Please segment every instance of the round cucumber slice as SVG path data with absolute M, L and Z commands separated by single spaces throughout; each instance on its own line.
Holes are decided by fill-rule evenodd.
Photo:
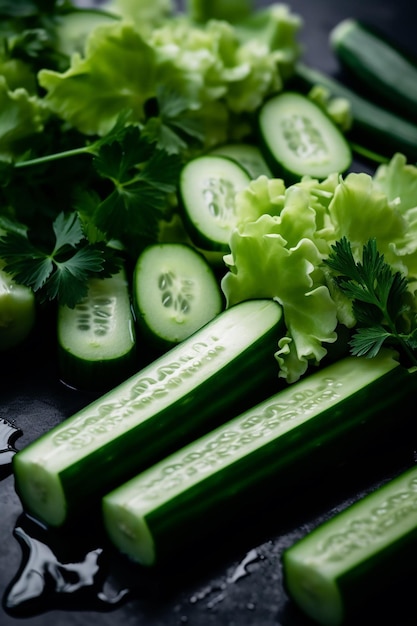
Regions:
M 245 169 L 228 157 L 215 155 L 206 155 L 192 159 L 186 164 L 181 172 L 179 189 L 181 202 L 184 213 L 184 223 L 194 244 L 199 247 L 206 250 L 219 250 L 225 252 L 229 252 L 229 241 L 231 233 L 238 223 L 235 204 L 235 194 L 250 185 L 251 177 Z
M 258 122 L 262 149 L 266 160 L 275 175 L 282 176 L 287 183 L 297 182 L 301 177 L 306 176 L 322 179 L 335 172 L 343 173 L 348 169 L 352 161 L 351 149 L 344 135 L 334 123 L 319 106 L 307 97 L 301 94 L 292 92 L 284 92 L 267 100 L 260 110 Z
M 138 321 L 145 336 L 155 345 L 161 347 L 168 347 L 179 343 L 212 319 L 222 310 L 223 302 L 220 287 L 210 266 L 201 254 L 188 245 L 179 243 L 153 244 L 145 249 L 138 259 L 134 272 L 133 289 L 133 300 Z

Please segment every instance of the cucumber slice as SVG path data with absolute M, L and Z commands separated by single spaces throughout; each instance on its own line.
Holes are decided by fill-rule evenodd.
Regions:
M 19 345 L 28 337 L 34 326 L 36 318 L 36 305 L 34 293 L 30 288 L 15 282 L 11 275 L 0 268 L 0 351 L 8 350 Z
M 262 175 L 272 178 L 273 176 L 271 171 L 267 164 L 259 147 L 248 143 L 233 143 L 229 144 L 224 144 L 215 148 L 210 151 L 210 155 L 218 155 L 227 157 L 235 161 L 246 170 L 252 179 L 255 179 Z
M 379 596 L 394 583 L 400 571 L 402 577 L 415 568 L 415 553 L 417 546 L 417 467 L 412 467 L 325 522 L 283 552 L 283 566 L 284 582 L 290 596 L 305 613 L 323 626 L 340 626 L 345 623 L 356 623 L 367 603 L 367 598 Z
M 136 362 L 136 347 L 135 324 L 131 306 L 129 287 L 124 270 L 106 279 L 90 279 L 88 295 L 74 308 L 61 305 L 58 309 L 57 324 L 58 346 L 58 361 L 60 377 L 65 384 L 75 388 L 96 391 L 103 391 L 116 385 L 133 373 Z
M 255 506 L 260 493 L 273 492 L 277 498 L 301 485 L 307 472 L 328 471 L 345 453 L 352 454 L 365 437 L 374 430 L 398 424 L 398 414 L 394 409 L 414 393 L 416 377 L 400 366 L 387 351 L 374 359 L 347 357 L 288 387 L 154 465 L 103 498 L 103 518 L 109 537 L 119 550 L 143 565 L 150 566 L 171 557 L 190 543 L 193 533 L 202 538 L 205 532 L 214 533 L 219 531 L 219 524 L 225 524 L 236 518 L 241 522 L 248 507 Z
M 99 500 L 101 496 L 138 472 L 195 437 L 233 416 L 260 397 L 265 397 L 277 383 L 277 371 L 273 351 L 283 329 L 282 308 L 272 300 L 245 301 L 224 311 L 201 329 L 115 388 L 102 396 L 17 453 L 13 459 L 16 490 L 26 511 L 50 526 L 60 526 Z
M 274 175 L 281 176 L 288 183 L 296 182 L 304 176 L 322 179 L 335 172 L 343 173 L 351 166 L 352 158 L 350 146 L 341 131 L 319 106 L 306 96 L 295 92 L 287 91 L 270 98 L 261 107 L 258 118 L 258 122 L 262 152 Z
M 223 300 L 219 284 L 210 266 L 201 254 L 188 245 L 177 243 L 151 245 L 142 252 L 135 266 L 133 284 L 133 301 L 139 325 L 146 338 L 157 347 L 168 348 L 184 340 L 220 313 L 223 307 Z
M 180 200 L 184 213 L 184 224 L 188 231 L 191 239 L 198 247 L 208 250 L 219 250 L 228 253 L 230 236 L 238 221 L 235 208 L 235 194 L 249 186 L 251 178 L 247 172 L 233 160 L 223 156 L 205 155 L 190 160 L 182 169 L 179 186 Z
M 389 160 L 397 152 L 403 153 L 410 161 L 417 161 L 417 125 L 385 108 L 367 99 L 363 95 L 322 72 L 312 68 L 302 63 L 298 63 L 295 68 L 294 83 L 300 90 L 307 92 L 315 86 L 320 85 L 326 89 L 332 97 L 344 98 L 348 100 L 352 111 L 353 123 L 348 137 L 356 142 L 355 151 L 361 150 L 365 152 L 377 151 Z

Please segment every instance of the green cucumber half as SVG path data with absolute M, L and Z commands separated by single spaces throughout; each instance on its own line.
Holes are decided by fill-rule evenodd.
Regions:
M 131 304 L 129 286 L 123 269 L 118 274 L 102 279 L 90 279 L 88 293 L 74 308 L 62 305 L 58 306 L 57 324 L 58 346 L 58 361 L 60 377 L 65 384 L 74 388 L 95 391 L 102 391 L 115 386 L 133 373 L 136 362 L 136 347 L 135 324 Z
M 11 349 L 21 344 L 30 334 L 34 326 L 36 319 L 36 305 L 34 293 L 29 287 L 16 283 L 12 276 L 8 273 L 1 269 L 0 263 L 0 351 Z
M 336 25 L 330 34 L 330 41 L 332 49 L 343 67 L 355 81 L 359 87 L 381 106 L 386 106 L 399 114 L 409 117 L 413 122 L 417 122 L 417 59 L 412 60 L 396 46 L 385 37 L 356 20 L 348 17 Z
M 306 477 L 319 470 L 328 471 L 347 453 L 351 454 L 374 429 L 382 429 L 387 422 L 392 427 L 398 424 L 396 406 L 413 393 L 417 378 L 400 366 L 389 352 L 372 359 L 347 357 L 289 386 L 151 467 L 104 497 L 103 502 L 103 519 L 110 539 L 121 552 L 142 565 L 151 566 L 165 560 L 189 544 L 193 535 L 204 536 L 205 532 L 221 532 L 221 525 L 237 519 L 242 523 L 242 511 L 256 505 L 256 500 L 262 492 L 276 499 L 300 488 Z
M 168 348 L 182 341 L 219 314 L 223 307 L 222 291 L 212 269 L 204 257 L 196 250 L 186 244 L 174 243 L 153 244 L 144 250 L 139 257 L 135 267 L 133 281 L 133 301 L 138 323 L 144 337 L 157 347 Z
M 244 168 L 235 161 L 224 156 L 216 155 L 206 155 L 192 159 L 183 167 L 180 177 L 179 188 L 180 200 L 184 215 L 184 224 L 192 241 L 197 246 L 205 250 L 217 250 L 229 253 L 229 242 L 231 233 L 237 224 L 238 218 L 235 205 L 235 194 L 250 185 L 251 177 Z
M 268 99 L 261 107 L 258 118 L 258 124 L 262 151 L 266 160 L 274 175 L 282 177 L 287 183 L 296 182 L 305 175 L 322 179 L 335 172 L 343 173 L 350 167 L 352 160 L 351 149 L 343 133 L 318 105 L 303 94 L 289 91 L 285 91 Z
M 230 418 L 261 396 L 265 397 L 277 383 L 277 372 L 273 349 L 284 330 L 281 307 L 272 300 L 254 300 L 241 303 L 224 311 L 201 329 L 128 379 L 46 433 L 16 454 L 13 459 L 16 488 L 24 508 L 33 516 L 50 526 L 61 526 L 70 518 L 76 517 L 90 503 L 99 502 L 100 497 L 142 469 L 196 437 Z
M 345 623 L 355 623 L 363 610 L 367 608 L 367 599 L 377 597 L 380 603 L 381 593 L 386 592 L 399 576 L 404 577 L 411 571 L 416 570 L 415 557 L 417 546 L 417 467 L 411 467 L 317 527 L 283 552 L 283 564 L 284 584 L 294 602 L 310 617 L 323 626 L 340 626 Z

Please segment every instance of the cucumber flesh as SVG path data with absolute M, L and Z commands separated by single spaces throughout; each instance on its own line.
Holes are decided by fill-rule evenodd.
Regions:
M 390 159 L 395 152 L 402 152 L 410 161 L 415 161 L 417 157 L 417 125 L 367 99 L 345 85 L 321 72 L 299 62 L 296 66 L 293 82 L 299 89 L 307 91 L 316 85 L 321 85 L 327 90 L 331 96 L 345 98 L 350 102 L 353 120 L 353 124 L 349 134 L 349 139 L 353 140 L 361 146 L 378 152 Z
M 347 357 L 282 390 L 149 468 L 103 498 L 103 521 L 110 539 L 119 550 L 143 565 L 151 566 L 168 559 L 188 545 L 193 534 L 204 536 L 204 532 L 219 532 L 219 526 L 241 516 L 241 512 L 255 503 L 260 493 L 272 490 L 275 498 L 300 487 L 307 473 L 314 471 L 328 471 L 332 463 L 338 463 L 343 454 L 352 454 L 368 432 L 398 423 L 393 407 L 413 393 L 416 378 L 400 366 L 390 353 L 384 353 L 374 359 Z
M 57 325 L 58 343 L 58 361 L 61 380 L 67 385 L 75 388 L 96 391 L 103 391 L 116 385 L 133 373 L 136 359 L 136 347 L 135 324 L 131 306 L 129 286 L 123 269 L 118 274 L 102 279 L 91 279 L 87 296 L 73 308 L 61 305 L 58 309 Z
M 157 347 L 168 348 L 184 340 L 220 313 L 223 307 L 223 300 L 219 284 L 209 264 L 199 252 L 187 245 L 178 243 L 168 243 L 149 246 L 141 254 L 135 266 L 133 282 L 133 299 L 137 320 L 144 337 Z
M 201 329 L 112 390 L 108 392 L 18 452 L 13 459 L 16 489 L 24 508 L 33 516 L 49 526 L 61 526 L 84 510 L 87 504 L 99 503 L 100 497 L 142 469 L 239 412 L 261 395 L 266 396 L 277 382 L 277 371 L 272 349 L 283 331 L 282 308 L 272 300 L 254 300 L 241 303 L 223 312 Z
M 284 583 L 291 598 L 309 616 L 324 626 L 339 626 L 358 617 L 375 591 L 380 593 L 397 579 L 399 572 L 402 577 L 415 568 L 415 553 L 417 546 L 417 511 L 416 503 L 417 481 L 417 467 L 412 467 L 386 483 L 325 522 L 283 552 Z
M 179 195 L 184 215 L 184 223 L 191 239 L 195 245 L 205 250 L 218 250 L 229 253 L 229 242 L 231 233 L 238 223 L 235 204 L 235 194 L 249 186 L 251 178 L 245 169 L 231 159 L 224 156 L 214 155 L 206 155 L 192 159 L 183 167 L 180 177 Z
M 307 97 L 299 93 L 287 91 L 270 98 L 264 103 L 259 112 L 258 123 L 262 150 L 266 161 L 275 175 L 280 176 L 289 183 L 298 181 L 301 177 L 306 176 L 323 179 L 334 172 L 344 173 L 352 163 L 351 149 L 342 132 L 318 105 Z

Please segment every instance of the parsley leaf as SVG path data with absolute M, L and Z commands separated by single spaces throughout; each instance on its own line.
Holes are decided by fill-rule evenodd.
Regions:
M 46 250 L 30 240 L 29 233 L 23 230 L 10 231 L 0 238 L 0 256 L 5 262 L 4 269 L 12 275 L 17 282 L 32 288 L 38 294 L 41 301 L 58 299 L 60 303 L 73 308 L 88 292 L 88 278 L 99 274 L 103 277 L 115 272 L 119 266 L 116 256 L 112 251 L 107 252 L 104 245 L 90 244 L 84 235 L 79 216 L 75 211 L 68 214 L 60 213 L 53 222 L 53 243 L 50 250 Z
M 357 322 L 357 328 L 350 341 L 352 355 L 374 357 L 385 343 L 396 345 L 411 364 L 417 365 L 416 351 L 417 321 L 416 304 L 408 288 L 407 278 L 398 271 L 394 271 L 378 250 L 375 239 L 370 239 L 363 248 L 361 261 L 356 261 L 353 255 L 351 245 L 347 238 L 343 238 L 332 246 L 332 252 L 324 262 L 335 274 L 334 279 L 337 286 L 352 301 L 352 310 Z
M 93 164 L 101 178 L 109 181 L 113 188 L 104 198 L 98 202 L 93 212 L 92 218 L 97 228 L 106 234 L 108 238 L 119 239 L 125 244 L 132 256 L 136 256 L 144 241 L 156 240 L 159 222 L 168 207 L 167 199 L 169 194 L 175 191 L 177 183 L 181 161 L 177 155 L 170 155 L 164 150 L 159 149 L 145 137 L 141 133 L 137 126 L 127 126 L 122 135 L 106 143 L 100 144 L 98 151 L 93 160 Z

